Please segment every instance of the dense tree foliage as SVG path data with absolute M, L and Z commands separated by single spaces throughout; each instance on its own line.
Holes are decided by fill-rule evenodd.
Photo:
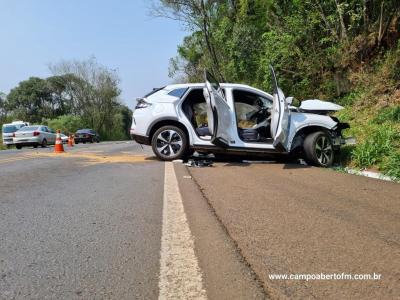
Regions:
M 316 96 L 337 97 L 349 92 L 352 83 L 349 74 L 350 70 L 359 69 L 387 49 L 395 47 L 399 37 L 400 21 L 400 6 L 397 0 L 236 0 L 161 0 L 155 14 L 177 19 L 185 23 L 192 32 L 190 36 L 186 37 L 178 50 L 178 57 L 171 60 L 171 75 L 184 75 L 189 82 L 201 80 L 203 68 L 208 68 L 222 80 L 248 83 L 263 88 L 269 89 L 269 79 L 268 64 L 274 65 L 278 71 L 281 83 L 286 91 L 298 97 Z

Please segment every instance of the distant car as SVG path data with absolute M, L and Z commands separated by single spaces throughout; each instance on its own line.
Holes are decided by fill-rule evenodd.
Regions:
M 25 126 L 27 126 L 30 124 L 29 123 L 21 121 L 15 121 L 9 124 L 3 124 L 2 128 L 2 132 L 3 144 L 7 146 L 7 147 L 11 147 L 13 144 L 13 134 L 20 129 Z
M 55 131 L 48 127 L 43 125 L 34 125 L 30 126 L 26 126 L 20 129 L 14 133 L 13 142 L 18 150 L 25 146 L 32 146 L 36 149 L 39 145 L 43 148 L 50 144 L 55 144 L 56 136 Z
M 61 139 L 63 144 L 64 144 L 68 143 L 68 136 L 64 135 L 66 134 L 61 134 Z
M 82 142 L 83 143 L 89 142 L 92 143 L 96 142 L 98 143 L 100 142 L 100 138 L 99 134 L 95 131 L 91 129 L 80 129 L 82 130 L 78 130 L 75 134 L 75 143 L 77 144 Z

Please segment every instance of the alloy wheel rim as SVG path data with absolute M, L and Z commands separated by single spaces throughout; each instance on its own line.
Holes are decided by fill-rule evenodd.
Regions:
M 331 161 L 333 153 L 333 150 L 332 145 L 329 139 L 325 136 L 321 136 L 316 142 L 316 152 L 317 158 L 320 164 L 325 165 L 326 165 Z
M 182 138 L 179 133 L 174 130 L 165 130 L 160 133 L 157 137 L 157 142 L 156 140 L 157 146 L 157 151 L 161 154 L 169 157 L 174 156 L 181 150 L 182 146 Z

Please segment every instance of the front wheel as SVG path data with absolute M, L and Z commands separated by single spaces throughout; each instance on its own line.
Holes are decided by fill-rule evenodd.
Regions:
M 332 140 L 328 134 L 322 131 L 318 131 L 310 134 L 305 138 L 303 146 L 306 160 L 309 164 L 320 167 L 330 167 L 334 160 L 334 152 Z
M 18 150 L 22 149 L 22 146 L 17 144 L 16 147 Z
M 164 126 L 157 130 L 154 134 L 152 140 L 152 149 L 156 156 L 162 160 L 167 161 L 171 161 L 177 159 L 183 158 L 188 150 L 188 140 L 186 135 L 183 130 L 175 126 Z

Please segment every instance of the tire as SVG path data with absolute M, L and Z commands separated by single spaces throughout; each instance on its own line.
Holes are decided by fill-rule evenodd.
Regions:
M 41 144 L 41 147 L 44 148 L 48 147 L 47 146 L 47 140 L 45 139 L 44 138 Z
M 158 129 L 154 134 L 152 138 L 152 148 L 155 155 L 160 159 L 166 161 L 172 161 L 172 160 L 184 158 L 188 150 L 188 139 L 184 131 L 176 126 L 165 126 Z
M 38 148 L 38 145 L 36 143 L 34 146 L 33 144 L 33 148 Z
M 79 144 L 79 142 L 75 142 L 75 144 Z
M 318 131 L 310 134 L 304 139 L 303 147 L 305 155 L 305 159 L 309 164 L 320 167 L 330 167 L 334 160 L 334 152 L 333 145 L 332 141 L 330 137 L 327 133 L 322 131 Z
M 22 149 L 22 146 L 20 145 L 16 145 L 16 147 L 18 150 Z

